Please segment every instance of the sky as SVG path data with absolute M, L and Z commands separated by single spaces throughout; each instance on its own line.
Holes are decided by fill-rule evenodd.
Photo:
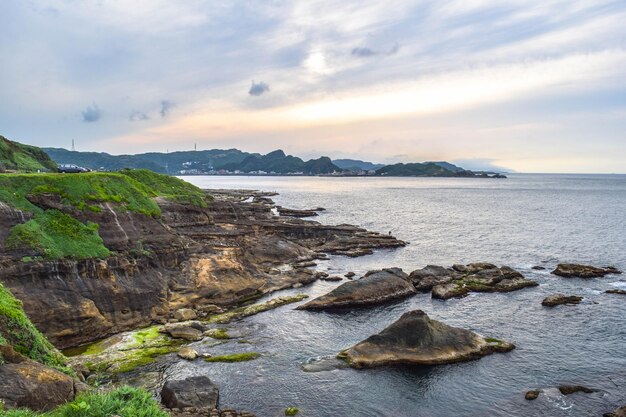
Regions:
M 198 149 L 231 148 L 264 153 L 277 149 L 308 159 L 324 155 L 386 163 L 449 160 L 471 170 L 501 167 L 519 172 L 626 173 L 626 2 L 622 0 L 405 1 L 291 0 L 286 1 L 62 0 L 0 0 L 0 135 L 37 146 L 70 148 L 73 139 L 77 150 L 117 154 Z

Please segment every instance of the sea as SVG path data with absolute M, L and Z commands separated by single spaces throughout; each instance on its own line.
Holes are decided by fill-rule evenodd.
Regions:
M 487 416 L 599 416 L 626 404 L 626 296 L 606 294 L 607 289 L 626 289 L 626 274 L 593 279 L 561 278 L 549 273 L 561 261 L 605 266 L 610 265 L 626 271 L 626 175 L 511 174 L 507 179 L 449 178 L 191 176 L 182 178 L 202 188 L 250 189 L 277 192 L 276 204 L 299 209 L 322 207 L 327 209 L 311 220 L 329 224 L 349 223 L 394 236 L 409 243 L 405 248 L 377 251 L 372 255 L 356 258 L 336 256 L 320 262 L 317 268 L 336 276 L 352 271 L 359 275 L 373 269 L 400 267 L 407 273 L 430 264 L 449 266 L 459 263 L 486 262 L 513 267 L 541 285 L 509 293 L 473 294 L 463 299 L 433 300 L 429 294 L 421 294 L 392 304 L 342 312 L 296 311 L 294 303 L 225 326 L 235 339 L 216 345 L 199 342 L 196 349 L 213 354 L 253 351 L 262 353 L 258 360 L 236 363 L 177 362 L 165 371 L 170 377 L 206 375 L 220 387 L 219 407 L 246 410 L 260 417 L 282 416 L 287 407 L 297 407 L 301 417 L 371 416 L 418 417 Z M 516 350 L 465 363 L 428 367 L 396 366 L 362 370 L 349 369 L 333 358 L 338 352 L 380 331 L 413 308 L 425 311 L 432 319 L 515 343 Z M 305 293 L 312 298 L 326 293 L 342 283 L 320 282 L 266 296 L 262 301 L 281 295 Z M 583 295 L 584 301 L 576 306 L 542 307 L 542 298 L 554 293 Z M 562 395 L 556 388 L 561 385 L 585 385 L 596 392 Z M 544 391 L 535 401 L 524 400 L 524 393 L 535 388 Z

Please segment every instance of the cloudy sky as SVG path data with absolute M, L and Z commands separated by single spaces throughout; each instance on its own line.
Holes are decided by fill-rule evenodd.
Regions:
M 458 161 L 468 168 L 500 166 L 523 172 L 626 172 L 626 2 L 597 0 L 425 1 L 343 1 L 308 0 L 298 1 L 50 0 L 0 0 L 0 135 L 40 146 L 70 147 L 73 138 L 79 150 L 104 151 L 115 154 L 188 149 L 233 148 L 265 153 L 278 148 L 305 158 L 323 155 L 364 159 L 384 163 L 432 160 Z

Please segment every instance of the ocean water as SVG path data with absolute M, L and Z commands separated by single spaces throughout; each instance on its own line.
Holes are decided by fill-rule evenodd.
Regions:
M 384 267 L 401 267 L 407 272 L 431 264 L 448 266 L 454 263 L 487 262 L 512 266 L 529 278 L 537 280 L 541 286 L 504 294 L 473 294 L 465 298 L 445 301 L 434 300 L 426 293 L 393 304 L 339 313 L 295 311 L 292 304 L 227 325 L 229 332 L 250 343 L 240 343 L 234 340 L 215 346 L 198 342 L 197 350 L 214 354 L 249 351 L 262 352 L 262 357 L 254 361 L 230 364 L 179 361 L 165 370 L 170 376 L 207 375 L 220 386 L 220 407 L 245 409 L 260 416 L 283 416 L 285 407 L 298 406 L 301 416 L 597 416 L 626 404 L 626 296 L 604 294 L 605 289 L 626 288 L 626 275 L 614 275 L 591 280 L 558 278 L 548 272 L 559 262 L 575 262 L 615 266 L 626 271 L 626 175 L 511 175 L 508 179 L 432 178 L 194 177 L 183 178 L 203 188 L 244 188 L 280 192 L 274 199 L 278 204 L 294 208 L 326 207 L 326 211 L 314 220 L 330 224 L 350 223 L 395 236 L 410 243 L 405 248 L 379 251 L 372 255 L 358 258 L 332 257 L 317 267 L 332 274 L 357 273 Z M 515 343 L 518 349 L 506 354 L 496 354 L 472 362 L 433 367 L 389 367 L 366 370 L 341 369 L 332 358 L 339 351 L 385 328 L 407 311 L 418 308 L 427 312 L 431 318 Z M 579 306 L 541 307 L 542 298 L 556 292 L 585 296 Z M 267 299 L 284 294 L 306 293 L 313 297 L 323 294 L 341 283 L 317 282 L 310 286 L 270 295 Z M 598 390 L 591 394 L 561 395 L 555 387 L 562 384 L 582 384 Z M 545 391 L 536 401 L 524 401 L 525 391 L 540 388 Z M 534 265 L 546 266 L 546 271 L 531 270 Z

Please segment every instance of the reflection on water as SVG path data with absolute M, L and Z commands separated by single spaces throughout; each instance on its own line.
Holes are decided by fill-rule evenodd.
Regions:
M 254 361 L 233 364 L 176 362 L 167 372 L 173 375 L 206 374 L 220 386 L 220 406 L 250 410 L 261 416 L 281 416 L 286 406 L 299 406 L 302 416 L 578 416 L 599 415 L 626 403 L 626 299 L 603 293 L 608 288 L 626 288 L 624 275 L 592 280 L 565 279 L 530 269 L 534 265 L 554 266 L 557 261 L 573 261 L 626 268 L 626 176 L 603 176 L 513 175 L 508 180 L 452 179 L 228 177 L 185 177 L 188 181 L 205 188 L 249 188 L 280 192 L 275 202 L 295 209 L 322 206 L 328 209 L 315 219 L 327 223 L 353 223 L 381 232 L 391 231 L 398 237 L 411 243 L 405 248 L 358 258 L 333 257 L 318 267 L 335 275 L 397 265 L 407 271 L 429 264 L 446 264 L 482 261 L 511 265 L 542 285 L 507 294 L 475 294 L 460 300 L 437 301 L 425 293 L 395 304 L 341 313 L 296 311 L 293 304 L 228 325 L 252 343 L 230 342 L 204 349 L 213 354 L 247 351 L 260 351 L 264 356 Z M 496 354 L 473 362 L 436 367 L 398 367 L 358 370 L 341 368 L 332 357 L 339 351 L 386 327 L 405 311 L 420 307 L 436 320 L 514 342 L 518 348 L 509 354 Z M 544 296 L 556 292 L 584 295 L 585 301 L 577 306 L 546 309 L 540 303 Z M 561 395 L 555 387 L 561 384 L 582 384 L 600 390 L 592 394 Z M 313 296 L 324 294 L 339 283 L 319 282 L 287 293 L 305 292 Z M 545 391 L 536 401 L 524 401 L 524 391 L 537 388 Z

